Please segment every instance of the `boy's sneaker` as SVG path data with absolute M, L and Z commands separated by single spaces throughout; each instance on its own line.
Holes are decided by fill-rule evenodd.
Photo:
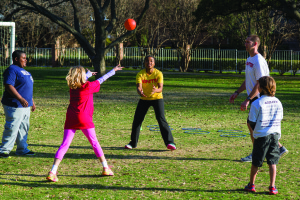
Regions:
M 245 186 L 244 190 L 247 191 L 252 192 L 256 192 L 255 187 L 255 185 L 253 184 L 247 183 L 249 184 Z
M 244 158 L 241 158 L 241 161 L 244 162 L 252 162 L 252 152 L 250 155 Z
M 283 146 L 279 148 L 280 152 L 280 157 L 281 157 L 285 156 L 288 152 L 288 150 Z
M 9 153 L 0 153 L 0 158 L 10 158 Z
M 108 167 L 103 167 L 103 170 L 102 175 L 105 176 L 113 176 L 114 174 L 110 168 Z
M 133 148 L 130 144 L 126 144 L 128 145 L 125 145 L 125 149 L 132 149 Z
M 53 173 L 52 174 L 51 170 L 46 178 L 48 180 L 52 182 L 57 182 L 58 180 L 57 175 Z
M 278 193 L 278 191 L 276 187 L 276 186 L 272 187 L 269 187 L 269 193 L 270 195 L 274 195 Z
M 167 145 L 167 149 L 174 150 L 176 150 L 176 148 L 175 144 L 171 143 Z

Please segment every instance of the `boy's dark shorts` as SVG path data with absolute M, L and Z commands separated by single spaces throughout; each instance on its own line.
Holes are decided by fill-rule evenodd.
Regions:
M 258 138 L 254 140 L 252 156 L 252 164 L 257 167 L 261 167 L 265 158 L 267 159 L 267 164 L 270 165 L 277 165 L 280 157 L 279 151 L 278 138 L 279 136 L 276 132 L 275 134 L 271 134 L 267 136 Z

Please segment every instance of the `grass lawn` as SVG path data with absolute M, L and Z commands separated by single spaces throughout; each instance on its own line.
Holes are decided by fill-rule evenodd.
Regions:
M 131 127 L 136 106 L 139 98 L 136 93 L 135 82 L 136 72 L 119 72 L 103 84 L 99 93 L 94 95 L 94 101 L 95 107 L 94 118 L 98 139 L 103 149 L 109 165 L 113 165 L 114 177 L 101 177 L 102 167 L 98 161 L 89 143 L 81 131 L 77 131 L 70 148 L 59 167 L 58 174 L 59 182 L 55 183 L 47 182 L 45 178 L 51 168 L 54 156 L 63 139 L 63 129 L 69 97 L 69 91 L 65 79 L 68 69 L 42 68 L 27 68 L 32 74 L 35 81 L 34 88 L 34 99 L 37 107 L 36 111 L 31 113 L 31 125 L 28 139 L 29 149 L 36 152 L 36 156 L 30 157 L 16 156 L 14 147 L 10 159 L 0 159 L 0 199 L 221 199 L 274 199 L 268 194 L 269 178 L 268 167 L 266 163 L 260 168 L 256 181 L 256 193 L 249 193 L 242 190 L 249 181 L 251 163 L 240 163 L 240 158 L 248 155 L 252 150 L 246 124 L 247 112 L 240 111 L 240 104 L 246 97 L 246 93 L 241 93 L 234 104 L 229 104 L 229 97 L 237 89 L 244 79 L 244 75 L 230 74 L 188 74 L 164 73 L 164 96 L 166 117 L 171 128 L 178 149 L 174 151 L 167 150 L 160 135 L 160 131 L 150 131 L 147 126 L 157 124 L 152 107 L 148 112 L 143 124 L 138 147 L 132 150 L 125 150 L 124 145 L 129 143 Z M 277 91 L 276 95 L 282 102 L 284 109 L 284 119 L 282 123 L 282 137 L 281 142 L 290 152 L 280 160 L 277 169 L 276 185 L 279 191 L 277 199 L 299 199 L 300 193 L 300 182 L 299 178 L 300 170 L 300 140 L 299 131 L 300 117 L 300 77 L 286 76 L 274 76 L 277 83 Z M 247 137 L 220 137 L 218 130 L 240 130 Z M 186 134 L 182 128 L 200 128 L 204 131 L 209 131 L 209 134 Z M 5 117 L 1 106 L 0 111 L 0 124 L 2 131 L 5 121 Z

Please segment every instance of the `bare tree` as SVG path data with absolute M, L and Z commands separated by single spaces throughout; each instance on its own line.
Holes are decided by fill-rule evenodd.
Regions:
M 132 31 L 127 31 L 107 46 L 105 44 L 107 36 L 111 34 L 116 25 L 117 20 L 116 11 L 116 0 L 88 0 L 89 3 L 93 11 L 92 16 L 94 20 L 95 32 L 95 45 L 94 47 L 82 33 L 82 29 L 79 14 L 81 4 L 85 0 L 51 0 L 47 1 L 31 0 L 9 0 L 14 10 L 7 14 L 8 17 L 22 10 L 27 10 L 35 13 L 39 13 L 48 18 L 54 23 L 73 35 L 92 61 L 95 71 L 98 72 L 98 77 L 104 74 L 106 70 L 105 61 L 105 55 L 108 51 L 110 49 L 131 35 L 135 33 L 136 30 Z M 140 8 L 140 14 L 136 21 L 138 27 L 149 6 L 150 0 L 144 0 L 144 4 L 143 8 Z M 68 7 L 72 8 L 72 15 L 60 15 Z M 111 17 L 108 23 L 105 19 L 109 12 Z M 61 12 L 51 12 L 54 8 Z M 72 23 L 68 23 L 68 18 L 72 18 Z
M 186 72 L 188 70 L 190 59 L 191 54 L 193 50 L 192 47 L 195 49 L 197 47 L 205 41 L 213 34 L 213 31 L 210 31 L 212 26 L 216 24 L 213 22 L 205 23 L 201 20 L 195 22 L 195 17 L 192 13 L 196 10 L 198 3 L 199 5 L 199 0 L 165 0 L 169 2 L 169 6 L 165 8 L 164 18 L 168 21 L 166 24 L 170 34 L 171 34 L 172 40 L 176 46 L 180 57 L 181 57 L 180 71 Z M 218 29 L 215 25 L 214 29 L 215 31 Z

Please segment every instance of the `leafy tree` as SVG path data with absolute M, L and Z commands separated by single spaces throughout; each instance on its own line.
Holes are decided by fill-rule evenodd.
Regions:
M 198 20 L 203 20 L 203 19 L 208 21 L 218 16 L 227 16 L 234 13 L 241 13 L 246 11 L 250 11 L 250 12 L 254 10 L 259 11 L 263 10 L 267 8 L 271 8 L 274 11 L 279 14 L 284 14 L 285 17 L 294 19 L 300 22 L 300 15 L 299 11 L 300 7 L 300 0 L 201 0 L 198 6 L 196 11 L 194 13 Z
M 116 25 L 117 20 L 116 9 L 117 5 L 115 0 L 51 0 L 47 1 L 39 0 L 9 0 L 12 10 L 7 16 L 12 16 L 22 10 L 30 11 L 35 13 L 39 13 L 47 18 L 74 36 L 80 45 L 85 51 L 93 63 L 94 69 L 98 73 L 97 78 L 105 73 L 106 68 L 105 65 L 105 56 L 109 49 L 113 48 L 116 45 L 121 42 L 126 38 L 134 34 L 136 30 L 132 31 L 127 31 L 114 40 L 111 44 L 105 47 L 107 36 L 112 33 Z M 82 32 L 83 28 L 80 19 L 80 12 L 82 3 L 88 3 L 93 11 L 92 16 L 94 20 L 95 32 L 95 45 L 93 46 L 91 42 L 86 38 Z M 138 27 L 149 6 L 150 0 L 144 0 L 144 5 L 142 9 L 140 9 L 140 14 L 136 21 Z M 72 8 L 72 13 L 68 12 L 64 12 L 68 8 Z M 107 15 L 111 16 L 109 22 L 105 21 Z M 118 1 L 118 5 L 122 3 Z M 69 22 L 71 18 L 72 22 Z

